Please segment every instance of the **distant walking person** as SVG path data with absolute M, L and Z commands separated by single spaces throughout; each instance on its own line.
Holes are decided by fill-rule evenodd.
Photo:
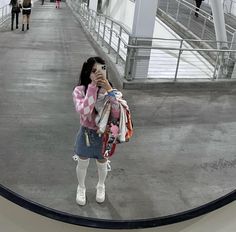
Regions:
M 195 0 L 196 4 L 195 16 L 198 17 L 198 13 L 203 0 Z
M 18 24 L 19 14 L 21 10 L 20 11 L 20 6 L 18 0 L 11 0 L 10 3 L 11 7 L 12 5 L 11 16 L 11 30 L 13 30 L 14 20 L 16 17 L 16 29 L 18 29 Z
M 60 4 L 61 0 L 56 0 L 56 8 L 60 8 Z
M 31 12 L 31 9 L 32 5 L 31 0 L 23 0 L 22 7 L 22 13 L 23 17 L 22 20 L 22 31 L 24 31 L 24 24 L 27 23 L 27 30 L 29 30 L 29 24 Z

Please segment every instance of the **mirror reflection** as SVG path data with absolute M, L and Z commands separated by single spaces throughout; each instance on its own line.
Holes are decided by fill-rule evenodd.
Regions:
M 65 2 L 61 2 L 60 9 L 55 8 L 55 2 L 45 1 L 43 5 L 37 0 L 32 8 L 29 30 L 11 30 L 10 17 L 0 27 L 0 141 L 0 183 L 15 192 L 30 200 L 51 208 L 76 215 L 105 219 L 139 219 L 165 216 L 189 210 L 214 200 L 234 190 L 236 185 L 235 174 L 236 147 L 235 143 L 236 125 L 235 119 L 236 107 L 235 88 L 233 84 L 222 87 L 187 88 L 180 85 L 160 85 L 154 88 L 146 89 L 144 85 L 138 88 L 121 88 L 114 69 L 107 59 L 90 41 L 81 26 L 75 19 Z M 121 108 L 127 119 L 127 109 L 123 106 L 127 102 L 133 124 L 133 134 L 127 142 L 126 134 L 121 134 Z M 105 106 L 109 109 L 104 126 L 101 116 L 106 117 Z M 104 144 L 104 132 L 107 136 Z M 125 125 L 125 130 L 131 129 Z M 97 133 L 100 128 L 101 134 Z

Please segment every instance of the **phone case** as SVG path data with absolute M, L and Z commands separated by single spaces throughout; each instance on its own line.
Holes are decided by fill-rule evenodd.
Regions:
M 105 78 L 106 78 L 106 65 L 102 64 L 97 64 L 97 70 L 98 70 L 102 73 Z

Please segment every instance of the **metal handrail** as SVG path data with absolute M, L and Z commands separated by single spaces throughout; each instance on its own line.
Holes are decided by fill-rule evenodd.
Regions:
M 107 29 L 107 31 L 112 32 L 123 42 L 124 46 L 124 47 L 129 48 L 148 49 L 152 49 L 169 50 L 173 50 L 192 51 L 200 51 L 217 52 L 236 52 L 236 50 L 228 49 L 197 49 L 177 48 L 169 47 L 153 46 L 149 46 L 133 45 L 126 43 L 126 42 L 117 32 L 117 31 L 110 28 L 108 26 L 101 22 L 103 24 L 104 24 Z M 187 39 L 176 39 L 156 38 L 151 38 L 154 39 L 168 41 L 178 41 L 182 43 L 185 42 L 194 42 L 192 41 L 199 42 L 207 42 L 222 43 L 226 43 L 223 41 L 211 41 L 205 40 Z M 142 39 L 142 41 L 146 41 L 145 40 L 150 38 L 147 37 L 143 39 L 143 37 L 131 37 L 134 38 Z
M 183 5 L 184 5 L 190 9 L 195 11 L 196 7 L 194 4 L 190 3 L 185 0 L 175 0 L 179 2 L 184 2 Z M 200 14 L 203 18 L 207 18 L 209 20 L 208 18 L 213 16 L 206 11 L 200 8 L 199 11 L 199 16 Z M 229 33 L 233 33 L 229 31 L 228 32 L 227 28 L 232 30 L 234 33 L 236 30 L 236 29 L 227 24 L 225 24 L 227 32 Z
M 108 20 L 112 21 L 112 22 L 122 28 L 122 30 L 128 34 L 130 37 L 131 35 L 131 33 L 122 25 L 114 19 L 108 16 L 98 12 L 91 9 L 86 9 L 89 11 L 87 12 L 92 12 L 92 14 L 99 16 L 101 16 L 107 19 Z M 84 5 L 85 8 L 86 4 L 85 3 L 80 5 Z
M 188 39 L 177 39 L 179 38 L 174 39 L 153 37 L 132 37 L 130 32 L 127 30 L 115 20 L 108 16 L 102 14 L 90 9 L 87 10 L 93 13 L 92 14 L 92 15 L 103 16 L 104 18 L 110 20 L 114 25 L 114 23 L 123 29 L 127 34 L 130 38 L 135 39 L 141 39 L 142 41 L 149 40 L 156 40 L 161 41 L 159 40 L 168 41 L 178 41 L 195 42 L 199 42 L 218 43 L 224 43 L 231 44 L 231 42 L 228 42 L 216 40 L 206 40 Z M 107 29 L 108 31 L 112 31 L 123 43 L 126 47 L 130 47 L 135 48 L 139 47 L 140 48 L 144 48 L 148 49 L 153 48 L 161 49 L 162 47 L 149 46 L 145 47 L 141 46 L 136 46 L 128 44 L 117 32 L 117 31 L 112 29 L 107 25 L 101 21 L 99 22 L 104 25 Z M 231 50 L 213 49 L 195 49 L 193 50 L 206 51 L 216 51 L 214 52 L 221 51 L 231 51 L 233 52 L 235 50 Z M 171 47 L 167 47 L 167 49 L 172 49 Z
M 0 16 L 0 25 L 4 23 L 10 16 L 10 10 L 11 6 L 10 8 L 9 4 L 7 4 L 1 7 L 0 8 L 0 13 L 1 11 Z
M 133 37 L 131 38 L 137 39 L 141 39 L 143 41 L 151 41 L 149 40 L 153 41 L 156 40 L 161 41 L 159 40 L 168 41 L 179 41 L 194 42 L 200 42 L 215 43 L 222 43 L 231 45 L 232 44 L 231 42 L 227 42 L 218 40 L 207 40 L 191 39 L 177 39 L 179 38 L 174 39 L 154 37 Z
M 179 21 L 185 28 L 189 30 L 191 26 L 190 25 L 190 24 L 192 20 L 192 14 L 195 12 L 196 6 L 184 0 L 175 0 L 176 5 L 177 3 L 177 8 L 173 14 L 171 14 L 169 8 L 170 0 L 162 0 L 164 1 L 159 1 L 159 6 L 158 10 L 162 11 L 161 12 L 169 17 L 173 18 L 175 21 Z M 207 28 L 207 25 L 212 24 L 213 26 L 212 16 L 207 12 L 201 9 L 200 8 L 198 13 L 201 18 L 203 18 L 203 23 L 197 25 L 201 31 L 201 35 L 199 36 L 199 33 L 195 35 L 198 36 L 202 40 L 204 39 Z M 188 9 L 188 18 L 185 22 L 181 22 L 179 19 L 178 14 L 180 6 Z M 227 24 L 225 24 L 226 30 L 227 35 L 230 37 L 228 39 L 232 44 L 234 39 L 234 35 L 236 31 L 236 29 Z M 162 3 L 166 4 L 163 8 L 160 4 Z
M 204 42 L 213 43 L 217 43 L 226 42 L 222 41 L 187 39 L 176 39 L 154 38 L 141 38 L 131 37 L 129 32 L 117 22 L 109 17 L 88 9 L 80 4 L 78 8 L 79 9 L 77 13 L 81 22 L 89 31 L 98 44 L 106 49 L 109 54 L 112 50 L 116 57 L 116 64 L 118 64 L 120 59 L 125 62 L 124 73 L 124 77 L 128 80 L 132 80 L 136 78 L 136 74 L 138 75 L 136 68 L 138 67 L 142 72 L 142 64 L 137 63 L 141 60 L 145 61 L 146 57 L 152 58 L 150 54 L 154 52 L 155 60 L 159 54 L 163 54 L 162 51 L 166 51 L 167 56 L 171 54 L 170 58 L 176 67 L 171 66 L 172 69 L 175 69 L 173 80 L 176 81 L 179 76 L 179 71 L 181 68 L 183 73 L 183 62 L 189 63 L 190 58 L 196 60 L 192 62 L 198 62 L 203 67 L 208 69 L 205 71 L 201 69 L 202 73 L 206 72 L 209 79 L 223 78 L 229 78 L 228 72 L 228 68 L 235 64 L 235 58 L 236 50 L 230 49 L 198 48 L 188 48 L 190 42 L 196 41 L 200 43 Z M 155 46 L 150 43 L 156 40 L 159 41 L 175 41 L 179 44 L 178 47 L 162 46 Z M 211 62 L 207 61 L 206 57 L 208 53 L 212 53 Z M 171 67 L 167 64 L 167 66 L 165 71 L 168 71 Z M 145 40 L 150 42 L 147 46 Z M 195 56 L 202 57 L 197 60 Z M 123 39 L 125 34 L 128 38 Z M 157 61 L 161 61 L 159 56 Z M 68 0 L 69 5 L 71 0 Z M 124 34 L 121 33 L 124 29 Z M 191 64 L 191 67 L 196 65 Z M 165 57 L 165 63 L 167 58 Z M 136 43 L 139 42 L 139 45 Z
M 167 40 L 180 41 L 184 40 L 185 41 L 194 42 L 198 41 L 211 43 L 226 43 L 231 44 L 231 42 L 220 41 L 212 40 L 200 39 L 202 40 L 192 39 L 177 39 L 179 38 L 173 39 L 160 38 L 150 37 L 142 37 L 142 40 L 149 39 L 156 40 L 154 39 L 163 40 Z M 138 37 L 132 37 L 131 33 L 122 25 L 114 19 L 106 15 L 104 15 L 95 11 L 91 9 L 86 9 L 90 12 L 92 12 L 92 15 L 96 15 L 100 17 L 101 16 L 105 18 L 105 19 L 110 21 L 114 24 L 115 24 L 120 27 L 121 27 L 124 32 L 130 37 L 135 38 L 140 38 Z M 192 6 L 195 11 L 196 6 L 184 0 L 176 0 L 176 1 L 181 3 L 181 1 Z M 206 15 L 210 16 L 210 14 L 209 13 L 205 11 L 200 9 L 201 12 L 206 14 Z M 229 28 L 236 31 L 236 29 L 232 28 L 231 26 L 227 25 Z M 229 33 L 234 34 L 232 33 L 228 31 Z M 86 4 L 83 5 L 86 6 Z M 204 14 L 203 17 L 205 17 Z M 183 5 L 185 5 L 184 3 Z M 114 30 L 113 32 L 115 32 Z
M 236 50 L 229 50 L 213 49 L 198 49 L 178 48 L 168 47 L 152 46 L 146 46 L 128 45 L 129 44 L 125 45 L 127 48 L 142 49 L 146 49 L 150 50 L 151 49 L 166 50 L 170 50 L 171 52 L 171 50 L 180 51 L 178 50 L 185 51 L 194 51 L 198 52 L 202 51 L 209 52 L 236 52 Z

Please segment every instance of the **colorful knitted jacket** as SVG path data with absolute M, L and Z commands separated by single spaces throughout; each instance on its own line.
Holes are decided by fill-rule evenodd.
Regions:
M 96 130 L 99 128 L 96 125 L 95 120 L 96 114 L 94 108 L 95 110 L 95 104 L 97 100 L 98 96 L 98 92 L 99 88 L 91 83 L 88 86 L 86 94 L 85 93 L 85 86 L 77 86 L 74 90 L 72 94 L 76 112 L 80 113 L 80 124 L 85 127 Z M 111 104 L 111 114 L 112 118 L 119 119 L 120 113 L 119 104 L 115 96 L 109 95 L 107 95 Z

